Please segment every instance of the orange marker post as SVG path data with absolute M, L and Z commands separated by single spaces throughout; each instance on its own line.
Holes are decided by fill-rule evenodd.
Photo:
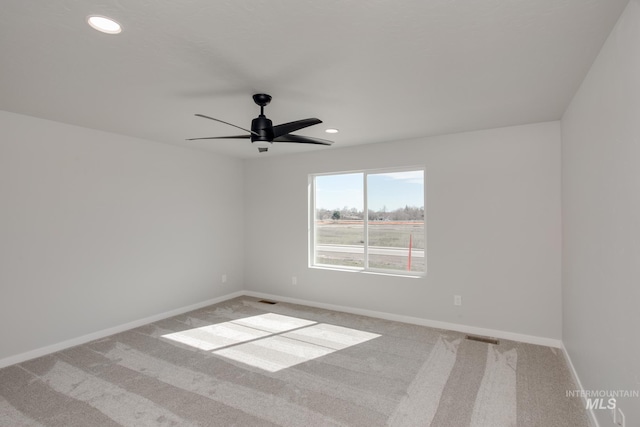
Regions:
M 408 255 L 408 261 L 407 270 L 410 271 L 411 271 L 411 266 L 412 248 L 412 235 L 410 234 L 409 250 Z

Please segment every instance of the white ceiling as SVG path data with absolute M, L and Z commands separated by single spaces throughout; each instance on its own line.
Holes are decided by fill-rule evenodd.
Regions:
M 348 1 L 326 0 L 56 0 L 2 0 L 0 19 L 0 109 L 177 145 L 198 147 L 243 158 L 335 148 L 297 144 L 275 144 L 267 154 L 259 154 L 248 140 L 184 141 L 190 137 L 234 135 L 242 132 L 232 127 L 193 116 L 194 112 L 212 116 L 248 128 L 259 110 L 250 95 L 262 91 L 274 96 L 265 113 L 276 124 L 316 116 L 325 123 L 296 132 L 302 135 L 336 140 L 333 147 L 338 147 L 553 120 L 560 118 L 628 0 L 376 0 Z M 125 30 L 115 37 L 96 32 L 85 23 L 90 14 L 106 15 L 119 21 Z M 330 126 L 341 130 L 336 136 L 323 133 Z

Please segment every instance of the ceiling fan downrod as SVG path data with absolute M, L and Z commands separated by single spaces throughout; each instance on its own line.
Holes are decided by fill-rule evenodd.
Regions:
M 264 116 L 264 107 L 269 104 L 272 98 L 270 95 L 266 94 L 253 94 L 253 99 L 256 104 L 260 106 L 260 115 Z
M 251 142 L 263 142 L 272 143 L 274 136 L 273 125 L 271 120 L 264 115 L 264 107 L 269 104 L 272 98 L 269 94 L 254 94 L 253 99 L 256 104 L 260 106 L 260 115 L 252 120 L 252 124 L 251 129 L 256 133 L 250 134 Z

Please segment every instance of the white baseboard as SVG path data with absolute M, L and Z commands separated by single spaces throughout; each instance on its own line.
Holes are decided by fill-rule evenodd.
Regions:
M 579 390 L 584 391 L 584 389 L 582 385 L 576 370 L 573 364 L 569 354 L 563 342 L 561 349 L 563 353 L 568 365 L 573 378 Z M 600 427 L 599 423 L 595 415 L 593 408 L 588 408 L 586 398 L 583 394 L 582 399 L 585 407 L 589 416 L 590 420 L 594 427 Z
M 464 333 L 491 337 L 557 348 L 562 348 L 562 341 L 557 339 L 534 336 L 484 328 L 426 319 L 389 313 L 322 303 L 306 300 L 250 291 L 244 291 L 244 295 L 275 300 L 319 308 L 344 312 L 389 320 L 441 329 L 457 331 Z
M 211 299 L 197 303 L 133 321 L 68 340 L 5 358 L 0 360 L 0 368 L 19 363 L 89 342 L 131 329 L 184 313 L 244 295 L 244 291 L 239 291 L 224 296 Z
M 331 304 L 319 303 L 314 301 L 306 300 L 250 291 L 238 291 L 230 294 L 144 318 L 61 342 L 5 358 L 0 360 L 0 368 L 29 360 L 82 344 L 174 316 L 244 295 L 259 298 L 271 299 L 280 301 L 355 314 L 435 328 L 456 331 L 470 334 L 486 336 L 564 349 L 564 354 L 568 356 L 560 340 L 476 327 L 395 314 Z M 568 358 L 573 374 L 577 376 Z

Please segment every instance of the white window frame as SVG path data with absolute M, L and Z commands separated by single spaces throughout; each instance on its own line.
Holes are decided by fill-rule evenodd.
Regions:
M 309 218 L 308 234 L 309 238 L 308 263 L 309 268 L 379 274 L 403 277 L 426 277 L 428 265 L 427 260 L 427 246 L 426 181 L 426 166 L 407 166 L 409 167 L 353 170 L 345 171 L 308 174 L 308 196 Z M 423 171 L 423 179 L 424 225 L 423 229 L 425 246 L 424 248 L 425 266 L 424 271 L 407 271 L 376 268 L 368 267 L 368 256 L 369 242 L 368 221 L 367 179 L 368 175 L 385 173 L 408 172 L 411 171 Z M 328 176 L 352 174 L 361 173 L 363 176 L 363 202 L 364 216 L 363 220 L 364 230 L 364 267 L 357 267 L 323 264 L 316 264 L 316 246 L 315 242 L 316 234 L 316 197 L 315 178 L 319 176 Z

